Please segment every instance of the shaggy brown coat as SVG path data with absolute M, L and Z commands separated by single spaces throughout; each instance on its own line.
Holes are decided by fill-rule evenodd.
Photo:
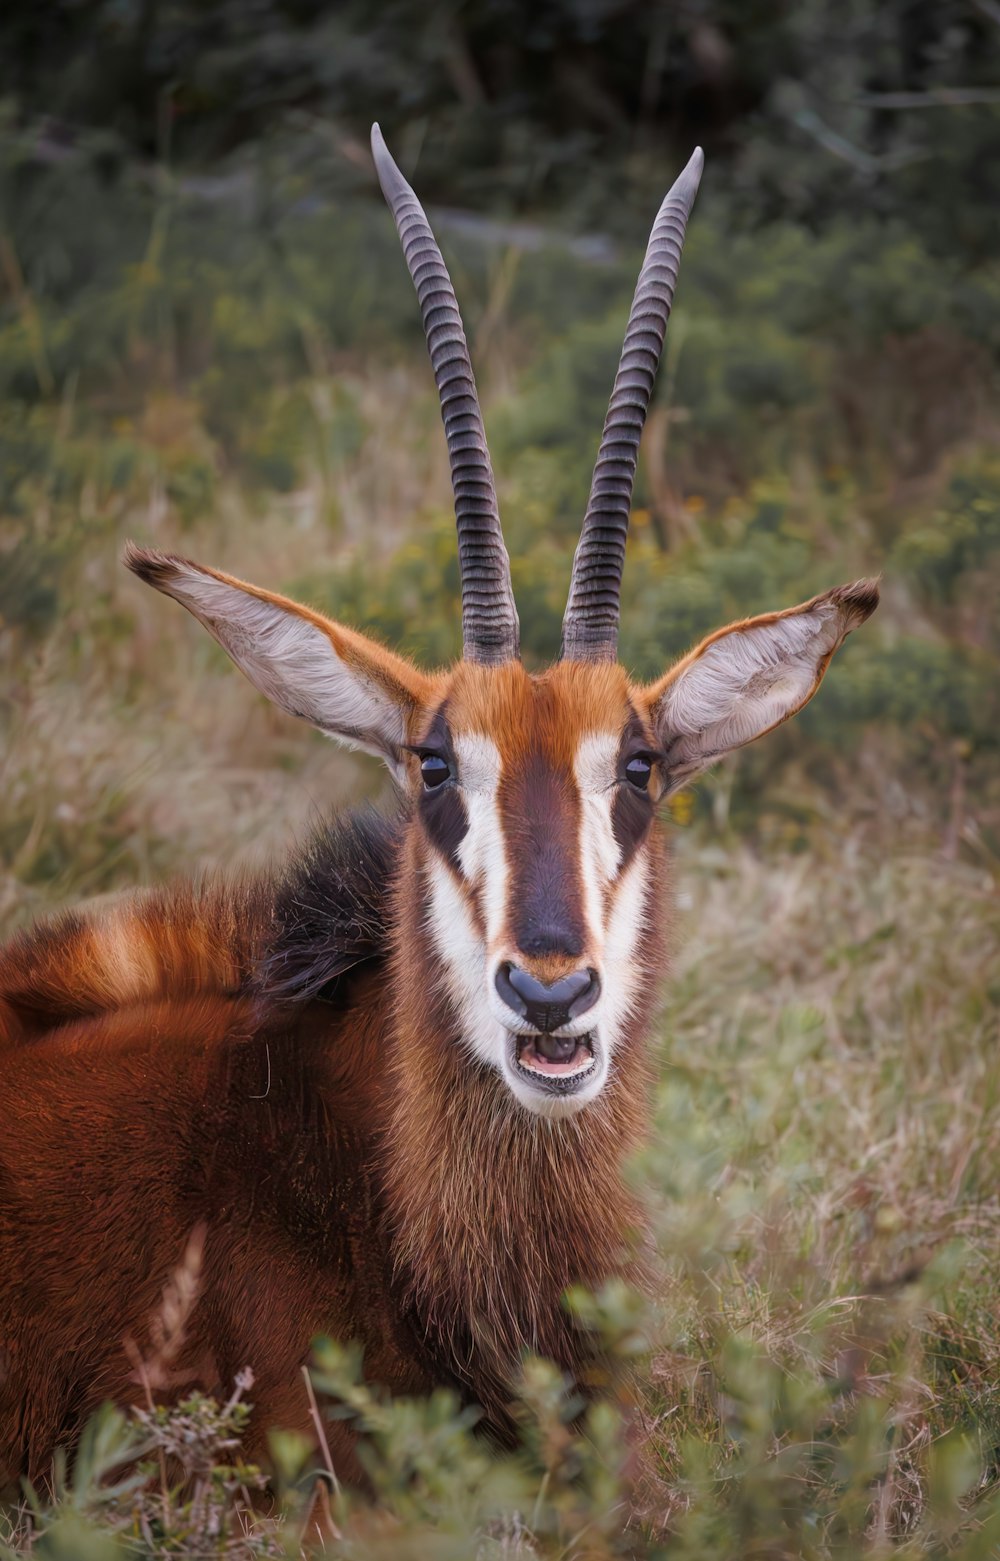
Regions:
M 101 1400 L 136 1401 L 140 1391 L 125 1340 L 144 1346 L 164 1282 L 196 1226 L 205 1227 L 204 1271 L 177 1377 L 223 1393 L 247 1363 L 256 1375 L 249 1455 L 264 1456 L 268 1427 L 309 1424 L 300 1368 L 317 1334 L 360 1340 L 368 1377 L 404 1394 L 448 1383 L 485 1408 L 487 1429 L 508 1439 L 511 1380 L 526 1345 L 585 1377 L 590 1351 L 560 1299 L 569 1283 L 597 1284 L 623 1266 L 639 1218 L 620 1171 L 641 1130 L 647 1079 L 637 1046 L 647 1015 L 637 1014 L 604 1097 L 582 1117 L 540 1124 L 454 1042 L 454 1020 L 428 980 L 416 834 L 376 818 L 344 822 L 313 846 L 285 879 L 136 896 L 101 916 L 70 915 L 15 939 L 0 962 L 0 1054 L 7 1082 L 0 1194 L 0 1479 L 44 1478 L 55 1446 L 70 1444 Z M 336 1421 L 328 1428 L 337 1469 L 349 1479 L 361 1478 L 348 1427 Z M 654 887 L 645 948 L 651 995 L 660 964 Z

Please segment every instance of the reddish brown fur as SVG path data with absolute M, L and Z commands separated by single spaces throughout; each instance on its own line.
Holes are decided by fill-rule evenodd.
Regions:
M 645 1121 L 649 1079 L 641 1045 L 663 962 L 663 884 L 660 872 L 652 874 L 647 935 L 638 954 L 648 975 L 646 1011 L 635 1015 L 622 1044 L 613 1080 L 583 1116 L 542 1124 L 493 1089 L 494 1080 L 451 1043 L 442 1000 L 422 976 L 430 954 L 418 896 L 408 888 L 422 870 L 412 841 L 404 872 L 393 974 L 399 990 L 409 992 L 394 1067 L 397 1088 L 391 1103 L 390 1153 L 385 1159 L 386 1193 L 407 1295 L 436 1340 L 436 1358 L 487 1409 L 492 1425 L 504 1427 L 512 1364 L 527 1347 L 554 1359 L 569 1372 L 579 1374 L 586 1354 L 559 1300 L 572 1282 L 597 1286 L 610 1274 L 631 1267 L 630 1242 L 641 1230 L 640 1212 L 622 1179 L 623 1161 L 639 1141 Z
M 162 1285 L 196 1224 L 206 1225 L 203 1289 L 179 1369 L 223 1392 L 243 1364 L 257 1374 L 251 1455 L 264 1455 L 270 1425 L 309 1425 L 299 1369 L 319 1332 L 363 1341 L 367 1374 L 399 1393 L 450 1383 L 484 1407 L 494 1435 L 508 1437 L 510 1384 L 524 1348 L 540 1349 L 580 1376 L 589 1354 L 560 1302 L 567 1284 L 599 1282 L 625 1267 L 638 1214 L 621 1178 L 621 1163 L 640 1135 L 647 1081 L 638 1049 L 646 1015 L 636 1015 L 611 1084 L 583 1118 L 542 1124 L 522 1110 L 499 1079 L 456 1044 L 454 1020 L 428 973 L 420 833 L 411 826 L 393 893 L 394 947 L 388 962 L 361 969 L 338 1004 L 293 1009 L 242 997 L 269 920 L 268 886 L 228 886 L 134 898 L 92 919 L 76 916 L 15 940 L 0 963 L 0 1037 L 9 1098 L 0 1167 L 0 1324 L 0 1478 L 45 1476 L 54 1445 L 73 1441 L 88 1413 L 106 1396 L 126 1402 L 138 1395 L 123 1340 L 143 1341 Z M 616 669 L 564 668 L 533 681 L 518 667 L 491 674 L 462 666 L 444 687 L 454 719 L 487 720 L 518 759 L 532 747 L 565 764 L 578 732 L 623 709 L 627 682 Z M 655 886 L 643 959 L 651 1002 L 661 961 Z M 340 1472 L 361 1478 L 346 1428 L 331 1431 Z
M 238 992 L 249 974 L 266 904 L 253 885 L 235 882 L 146 893 L 86 916 L 70 912 L 51 923 L 16 935 L 0 953 L 0 1043 L 38 1037 L 71 1021 L 115 1012 L 140 1002 L 211 992 Z

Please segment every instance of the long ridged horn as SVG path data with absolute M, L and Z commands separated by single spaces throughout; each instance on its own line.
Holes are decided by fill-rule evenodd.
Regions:
M 416 288 L 445 427 L 455 501 L 462 591 L 463 642 L 465 659 L 485 665 L 497 665 L 517 658 L 519 651 L 519 624 L 511 583 L 509 558 L 503 540 L 494 480 L 468 347 L 451 278 L 421 205 L 389 153 L 377 123 L 372 126 L 371 145 L 381 188 L 396 222 L 406 262 Z
M 638 450 L 662 349 L 671 308 L 687 221 L 698 189 L 704 161 L 702 150 L 698 148 L 662 203 L 653 226 L 633 301 L 621 356 L 593 476 L 589 501 L 574 559 L 570 590 L 563 622 L 563 659 L 580 661 L 616 660 L 617 652 L 620 586 Z

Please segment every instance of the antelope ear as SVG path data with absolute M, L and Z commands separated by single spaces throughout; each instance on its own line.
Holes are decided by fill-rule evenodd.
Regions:
M 877 580 L 862 580 L 832 590 L 790 610 L 737 622 L 708 637 L 656 683 L 642 691 L 648 717 L 666 752 L 667 790 L 672 791 L 726 753 L 757 738 L 799 711 L 815 693 L 833 654 L 848 633 L 874 612 L 879 596 Z
M 329 736 L 382 758 L 401 784 L 405 774 L 403 748 L 416 717 L 429 701 L 432 681 L 405 661 L 358 633 L 345 628 L 292 601 L 185 559 L 127 544 L 123 563 L 144 581 L 180 602 L 202 623 L 259 691 L 288 713 L 303 718 Z

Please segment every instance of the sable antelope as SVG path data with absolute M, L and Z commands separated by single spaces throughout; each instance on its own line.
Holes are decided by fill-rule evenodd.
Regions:
M 565 1288 L 629 1269 L 629 1234 L 642 1225 L 621 1170 L 643 1130 L 649 1080 L 643 1042 L 664 965 L 665 863 L 656 805 L 717 758 L 775 727 L 809 701 L 842 639 L 876 607 L 877 585 L 865 580 L 717 631 L 651 684 L 636 684 L 616 660 L 619 591 L 637 452 L 672 301 L 683 236 L 703 164 L 698 150 L 659 208 L 638 282 L 573 568 L 559 661 L 539 675 L 525 671 L 494 482 L 467 346 L 450 278 L 425 216 L 374 127 L 373 156 L 419 298 L 450 452 L 462 577 L 463 660 L 430 674 L 358 633 L 278 595 L 185 559 L 130 546 L 127 567 L 193 612 L 259 690 L 285 710 L 386 763 L 404 798 L 397 816 L 342 819 L 275 877 L 136 895 L 102 912 L 71 914 L 16 938 L 0 960 L 0 1032 L 5 1082 L 0 1172 L 0 1474 L 39 1476 L 100 1400 L 135 1396 L 124 1337 L 139 1338 L 193 1227 L 205 1230 L 203 1283 L 182 1363 L 207 1387 L 226 1386 L 245 1363 L 256 1372 L 255 1454 L 269 1426 L 305 1422 L 300 1368 L 317 1333 L 361 1340 L 369 1377 L 401 1393 L 449 1383 L 480 1405 L 495 1436 L 510 1436 L 509 1388 L 523 1350 L 540 1351 L 581 1377 L 589 1346 L 560 1303 Z M 342 1473 L 359 1476 L 348 1429 L 335 1424 L 330 1437 Z

